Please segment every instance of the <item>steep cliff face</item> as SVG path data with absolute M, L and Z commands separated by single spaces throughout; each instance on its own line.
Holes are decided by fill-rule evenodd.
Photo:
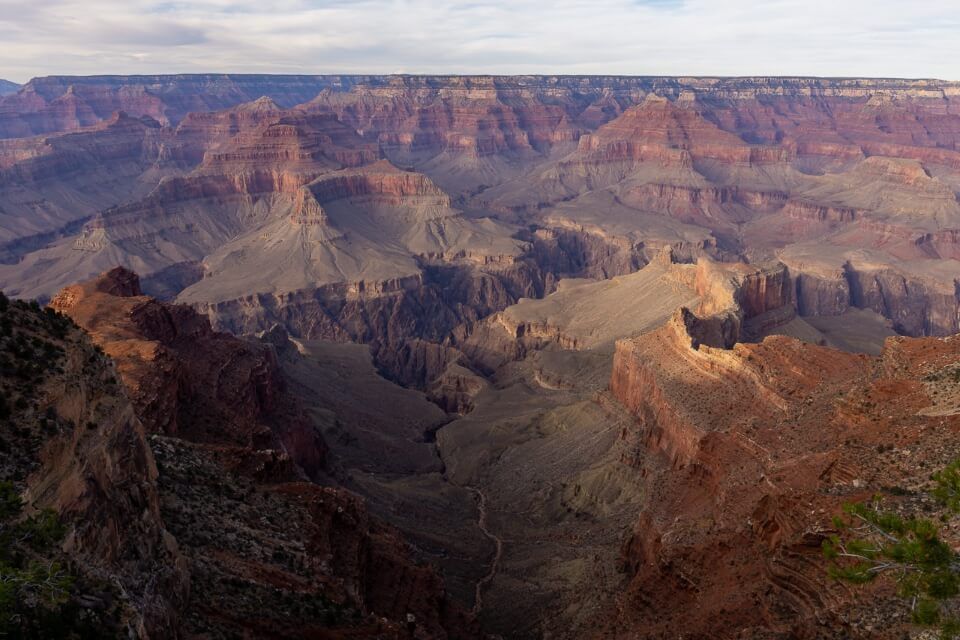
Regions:
M 956 448 L 942 446 L 942 436 L 956 424 L 936 423 L 917 411 L 932 402 L 920 381 L 959 356 L 956 339 L 889 339 L 880 359 L 842 353 L 780 336 L 769 337 L 759 344 L 737 344 L 730 350 L 706 346 L 696 335 L 700 319 L 683 309 L 663 329 L 617 344 L 610 391 L 636 418 L 636 425 L 622 434 L 637 452 L 626 459 L 648 472 L 647 491 L 654 495 L 623 545 L 623 566 L 630 584 L 615 606 L 615 619 L 605 631 L 618 634 L 680 632 L 696 637 L 723 637 L 745 629 L 754 634 L 781 633 L 794 637 L 894 637 L 909 619 L 906 609 L 885 605 L 880 612 L 828 579 L 819 551 L 820 542 L 830 529 L 829 517 L 842 503 L 882 487 L 924 482 L 930 460 L 949 460 Z M 893 442 L 919 456 L 908 465 L 893 465 L 873 451 L 877 442 Z M 883 617 L 881 628 L 860 621 L 862 615 Z
M 929 279 L 902 273 L 895 269 L 860 270 L 852 266 L 846 266 L 845 274 L 850 290 L 850 306 L 872 309 L 892 320 L 897 331 L 907 335 L 947 335 L 960 331 L 960 297 L 955 286 Z
M 687 319 L 696 327 L 694 334 L 698 342 L 717 347 L 728 348 L 738 341 L 745 341 L 761 337 L 777 327 L 790 321 L 796 314 L 793 295 L 793 284 L 786 266 L 781 263 L 762 265 L 714 262 L 708 259 L 700 259 L 692 276 L 694 289 L 701 298 L 694 315 L 690 313 Z
M 437 84 L 426 78 L 390 78 L 379 86 L 358 86 L 345 93 L 326 90 L 304 107 L 308 110 L 333 113 L 372 139 L 376 139 L 390 156 L 420 158 L 446 153 L 481 157 L 505 154 L 532 155 L 549 150 L 552 145 L 576 140 L 581 130 L 572 119 L 579 99 L 566 90 L 549 96 L 541 89 L 480 77 L 474 78 L 449 78 Z
M 511 304 L 523 295 L 536 295 L 542 290 L 543 275 L 536 269 L 522 262 L 502 269 L 465 266 L 439 266 L 426 269 L 424 273 L 392 281 L 333 285 L 282 295 L 264 295 L 212 304 L 194 304 L 198 309 L 213 319 L 217 326 L 234 332 L 249 333 L 267 329 L 275 323 L 283 324 L 296 336 L 303 338 L 362 342 L 370 345 L 378 364 L 393 378 L 420 386 L 416 381 L 430 379 L 442 369 L 424 368 L 417 343 L 424 340 L 438 345 L 460 326 L 474 324 L 482 318 Z
M 116 362 L 123 386 L 133 399 L 133 409 L 151 432 L 148 475 L 157 516 L 167 527 L 169 544 L 177 538 L 181 570 L 189 569 L 190 597 L 183 596 L 169 627 L 185 635 L 224 638 L 250 631 L 266 637 L 402 637 L 407 613 L 415 614 L 418 632 L 436 638 L 478 637 L 475 622 L 445 594 L 443 583 L 433 569 L 412 563 L 407 545 L 396 531 L 370 516 L 362 499 L 340 488 L 317 486 L 306 479 L 322 472 L 326 447 L 319 433 L 286 388 L 273 350 L 286 347 L 285 333 L 270 334 L 264 342 L 250 342 L 211 331 L 208 322 L 187 307 L 161 304 L 141 294 L 137 276 L 118 268 L 94 280 L 63 290 L 52 304 L 73 316 Z M 58 475 L 49 489 L 64 492 Z M 98 544 L 113 548 L 113 540 L 100 536 Z
M 956 261 L 931 262 L 921 268 L 895 261 L 884 265 L 875 254 L 854 251 L 821 261 L 803 250 L 786 252 L 780 256 L 789 266 L 794 282 L 798 311 L 802 316 L 836 316 L 851 308 L 870 309 L 891 320 L 898 333 L 915 336 L 932 335 L 949 335 L 960 331 L 960 299 L 954 267 Z
M 600 230 L 552 225 L 545 228 L 537 228 L 528 233 L 521 232 L 520 237 L 530 243 L 529 253 L 532 260 L 546 268 L 558 277 L 593 278 L 603 279 L 631 273 L 647 262 L 650 257 L 648 249 L 626 239 L 605 234 Z
M 9 302 L 3 297 L 0 312 L 3 327 L 1 380 L 4 414 L 0 426 L 0 481 L 11 481 L 24 500 L 26 514 L 36 516 L 42 509 L 52 509 L 66 528 L 65 537 L 39 561 L 72 566 L 76 580 L 66 598 L 63 624 L 87 620 L 101 632 L 152 638 L 172 637 L 182 621 L 181 610 L 188 596 L 189 573 L 182 553 L 162 518 L 156 464 L 141 422 L 119 383 L 113 363 L 67 318 L 20 302 Z M 34 621 L 24 622 L 24 629 L 32 628 Z M 76 607 L 83 612 L 76 618 Z
M 323 468 L 326 445 L 284 391 L 275 356 L 268 346 L 245 341 L 212 331 L 207 320 L 188 307 L 164 304 L 142 295 L 137 276 L 119 267 L 97 279 L 65 289 L 52 300 L 51 307 L 69 315 L 96 340 L 115 361 L 147 430 L 196 442 L 218 442 L 259 449 L 275 448 L 285 452 L 310 475 L 316 476 Z

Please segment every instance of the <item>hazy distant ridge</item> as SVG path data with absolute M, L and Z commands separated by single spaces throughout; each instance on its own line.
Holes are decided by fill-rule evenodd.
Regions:
M 8 95 L 16 92 L 20 87 L 20 85 L 10 81 L 2 79 L 0 79 L 0 96 Z

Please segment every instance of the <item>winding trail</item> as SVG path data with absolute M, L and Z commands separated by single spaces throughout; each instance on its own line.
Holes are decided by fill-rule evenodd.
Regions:
M 481 611 L 483 606 L 482 597 L 483 588 L 494 579 L 498 570 L 502 554 L 502 550 L 503 544 L 500 538 L 488 530 L 487 525 L 486 496 L 481 490 L 471 486 L 464 487 L 472 492 L 477 498 L 479 515 L 478 516 L 478 527 L 487 538 L 494 542 L 495 546 L 495 553 L 489 569 L 488 573 L 477 582 L 475 590 L 475 601 L 472 612 L 476 617 Z

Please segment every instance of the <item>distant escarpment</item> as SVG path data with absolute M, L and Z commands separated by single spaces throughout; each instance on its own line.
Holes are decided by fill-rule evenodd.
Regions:
M 825 260 L 803 253 L 786 253 L 782 256 L 794 275 L 796 301 L 799 313 L 808 316 L 825 316 L 838 315 L 851 308 L 870 309 L 891 320 L 898 333 L 914 336 L 933 335 L 949 335 L 960 331 L 960 279 L 953 270 L 953 261 L 934 263 L 921 270 L 897 263 L 885 264 L 866 252 L 852 251 L 848 254 L 837 256 L 831 260 Z
M 0 234 L 0 259 L 15 262 L 16 258 L 71 233 L 88 218 L 114 202 L 144 193 L 148 188 L 139 178 L 151 165 L 160 143 L 159 124 L 150 118 L 135 118 L 118 111 L 110 118 L 82 132 L 47 138 L 42 137 L 0 141 L 0 218 L 3 228 Z
M 325 87 L 338 84 L 350 85 L 351 79 L 328 76 L 299 76 L 186 74 L 151 76 L 88 76 L 84 77 L 54 76 L 33 79 L 13 94 L 4 97 L 0 107 L 0 138 L 18 137 L 71 130 L 94 124 L 119 110 L 138 116 L 149 116 L 164 124 L 176 124 L 190 112 L 224 109 L 267 95 L 287 108 L 309 100 Z
M 319 95 L 318 103 L 361 121 L 372 121 L 393 98 L 397 110 L 413 120 L 419 100 L 406 100 L 414 96 L 432 97 L 440 93 L 452 105 L 482 98 L 493 104 L 514 104 L 547 96 L 560 108 L 520 109 L 510 116 L 523 123 L 540 118 L 555 125 L 561 118 L 579 115 L 584 124 L 595 126 L 619 114 L 639 97 L 651 92 L 674 99 L 710 96 L 725 105 L 739 102 L 777 114 L 773 105 L 789 100 L 820 101 L 857 101 L 875 97 L 877 106 L 897 100 L 932 101 L 954 98 L 960 91 L 956 83 L 931 80 L 785 78 L 781 77 L 699 78 L 596 76 L 307 76 L 235 74 L 151 75 L 147 76 L 53 76 L 33 79 L 0 104 L 9 115 L 2 121 L 4 137 L 24 136 L 24 132 L 43 133 L 89 124 L 119 109 L 177 124 L 188 112 L 222 109 L 267 96 L 285 108 L 310 101 Z M 759 137 L 769 131 L 770 121 L 740 119 L 740 126 Z M 424 107 L 420 117 L 431 113 L 441 123 L 457 114 Z M 386 123 L 395 123 L 400 116 L 390 114 Z M 779 125 L 783 120 L 773 117 L 772 124 Z M 503 116 L 492 110 L 490 118 Z

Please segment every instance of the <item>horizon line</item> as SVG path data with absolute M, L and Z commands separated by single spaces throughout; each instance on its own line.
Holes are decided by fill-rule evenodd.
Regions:
M 960 83 L 960 79 L 950 79 L 928 76 L 817 75 L 811 74 L 664 74 L 546 73 L 484 73 L 374 72 L 327 72 L 305 73 L 273 72 L 234 72 L 216 71 L 183 73 L 175 72 L 147 73 L 52 74 L 33 76 L 22 83 L 4 76 L 0 79 L 22 87 L 38 80 L 61 78 L 93 79 L 104 78 L 198 77 L 211 76 L 274 77 L 328 77 L 425 78 L 612 78 L 635 79 L 699 79 L 722 80 L 775 79 L 784 80 L 876 80 L 916 82 Z

